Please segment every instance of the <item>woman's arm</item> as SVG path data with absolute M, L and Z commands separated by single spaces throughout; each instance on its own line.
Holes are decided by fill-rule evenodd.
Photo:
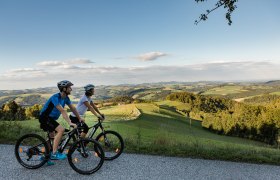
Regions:
M 88 101 L 85 101 L 84 104 L 96 117 L 100 118 L 100 117 L 95 110 Z

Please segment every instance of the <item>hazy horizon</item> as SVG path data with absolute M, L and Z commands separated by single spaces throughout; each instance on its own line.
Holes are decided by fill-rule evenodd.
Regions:
M 280 81 L 280 79 L 265 79 L 263 80 L 245 80 L 247 81 L 241 80 L 232 80 L 226 81 L 228 80 L 222 81 L 161 81 L 157 82 L 141 83 L 136 83 L 118 84 L 100 84 L 96 85 L 96 87 L 101 86 L 139 86 L 147 84 L 170 84 L 174 83 L 178 84 L 199 83 L 210 83 L 208 84 L 215 83 L 253 83 L 264 83 L 272 81 Z M 57 88 L 56 84 L 52 86 L 40 87 L 32 88 L 14 89 L 0 89 L 0 91 L 15 91 L 20 90 L 18 91 L 27 90 L 31 90 L 49 88 Z M 74 84 L 73 88 L 82 88 L 85 86 L 77 86 Z

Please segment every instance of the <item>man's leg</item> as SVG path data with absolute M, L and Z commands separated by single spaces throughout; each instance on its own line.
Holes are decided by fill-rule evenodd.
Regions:
M 56 134 L 54 138 L 53 147 L 53 154 L 55 154 L 57 152 L 58 146 L 60 142 L 62 137 L 65 130 L 61 125 L 60 125 L 55 128 L 55 129 L 57 133 Z
M 55 131 L 51 132 L 49 132 L 49 136 L 50 138 L 48 142 L 48 147 L 50 150 L 54 147 L 50 147 L 52 146 L 50 145 L 54 143 Z
M 83 138 L 87 137 L 86 136 L 86 133 L 82 132 L 80 136 Z

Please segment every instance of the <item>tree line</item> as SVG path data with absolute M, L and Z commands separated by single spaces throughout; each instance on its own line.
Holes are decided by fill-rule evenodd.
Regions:
M 29 119 L 39 119 L 39 115 L 41 110 L 43 106 L 41 103 L 39 104 L 35 104 L 32 106 L 25 107 L 18 104 L 14 101 L 9 101 L 2 105 L 0 109 L 0 120 L 6 120 L 13 121 L 17 120 L 21 121 Z M 97 104 L 100 104 L 101 106 L 105 103 L 111 102 L 112 104 L 110 105 L 118 105 L 119 103 L 123 104 L 138 103 L 143 102 L 147 102 L 143 100 L 136 100 L 129 96 L 118 96 L 108 100 L 102 101 Z M 32 100 L 34 98 L 28 98 Z M 41 102 L 42 101 L 37 101 L 40 102 Z
M 11 121 L 18 120 L 20 121 L 28 119 L 38 119 L 39 117 L 40 110 L 42 109 L 42 105 L 36 104 L 32 106 L 26 108 L 19 105 L 14 101 L 10 101 L 2 105 L 1 109 L 0 110 L 0 120 L 9 120 Z
M 273 98 L 274 100 L 264 106 L 251 104 L 240 103 L 232 100 L 219 97 L 213 97 L 194 94 L 186 92 L 177 92 L 179 93 L 174 93 L 167 96 L 167 100 L 179 101 L 185 103 L 187 107 L 182 110 L 189 118 L 197 119 L 202 121 L 202 126 L 207 129 L 217 133 L 226 135 L 235 136 L 252 139 L 264 142 L 270 144 L 276 144 L 278 140 L 278 132 L 280 125 L 280 98 Z M 267 98 L 271 98 L 270 96 Z

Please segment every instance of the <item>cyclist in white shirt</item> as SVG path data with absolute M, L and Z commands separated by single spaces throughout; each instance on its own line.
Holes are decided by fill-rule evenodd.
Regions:
M 93 84 L 89 84 L 84 87 L 85 91 L 85 93 L 81 98 L 76 107 L 77 110 L 80 116 L 82 116 L 87 112 L 85 111 L 89 110 L 97 117 L 103 120 L 104 120 L 104 114 L 101 114 L 100 112 L 93 102 L 91 98 L 94 94 L 94 90 L 95 86 Z M 78 125 L 78 127 L 82 127 L 83 130 L 81 132 L 81 137 L 85 137 L 89 129 L 86 123 L 80 123 L 81 121 L 76 117 L 74 113 L 71 113 L 69 117 L 72 123 L 74 123 Z

